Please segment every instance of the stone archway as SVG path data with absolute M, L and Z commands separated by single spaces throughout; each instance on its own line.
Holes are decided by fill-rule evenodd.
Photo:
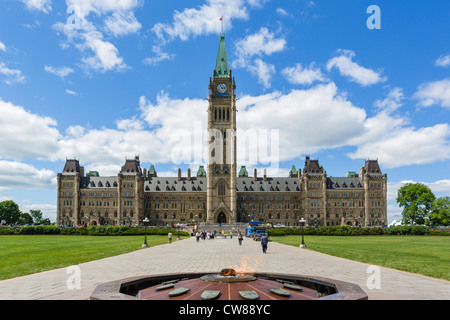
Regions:
M 225 213 L 224 212 L 220 212 L 217 217 L 217 223 L 227 223 L 227 217 Z

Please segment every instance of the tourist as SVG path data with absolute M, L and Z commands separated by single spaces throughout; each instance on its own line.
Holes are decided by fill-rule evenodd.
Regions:
M 242 233 L 240 232 L 239 231 L 238 236 L 239 245 L 242 245 L 243 237 Z
M 195 233 L 196 237 L 196 241 L 199 242 L 200 237 L 200 233 L 197 229 L 196 235 Z
M 171 231 L 170 230 L 168 234 L 169 244 L 173 243 L 172 242 L 172 237 L 173 235 Z
M 268 244 L 268 239 L 267 235 L 265 235 L 261 238 L 261 242 L 263 253 L 266 253 Z
M 230 239 L 232 239 L 233 234 L 231 230 L 230 229 L 229 235 L 230 233 Z

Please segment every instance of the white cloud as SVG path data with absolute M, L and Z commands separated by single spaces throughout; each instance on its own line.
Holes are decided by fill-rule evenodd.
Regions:
M 431 163 L 450 159 L 450 126 L 447 124 L 438 124 L 434 126 L 417 129 L 410 127 L 401 127 L 386 133 L 381 133 L 376 141 L 370 142 L 366 142 L 360 145 L 355 152 L 348 154 L 349 158 L 356 159 L 378 158 L 385 168 L 393 168 L 410 165 L 418 165 Z
M 39 170 L 32 166 L 24 163 L 13 161 L 6 161 L 0 160 L 0 191 L 12 189 L 50 189 L 56 187 L 56 173 L 50 170 L 44 169 Z
M 266 28 L 262 27 L 258 32 L 250 35 L 236 42 L 236 53 L 237 59 L 233 63 L 233 67 L 244 67 L 248 66 L 250 59 L 254 56 L 260 57 L 263 55 L 270 55 L 274 53 L 283 51 L 286 47 L 286 40 L 283 38 L 276 38 L 275 34 L 271 32 Z
M 45 13 L 50 13 L 52 10 L 52 6 L 51 8 L 52 1 L 50 0 L 21 0 L 26 6 L 28 10 L 36 10 L 41 11 Z
M 4 82 L 9 85 L 12 85 L 18 83 L 22 84 L 26 82 L 26 78 L 23 74 L 21 70 L 15 69 L 11 69 L 6 66 L 4 62 L 0 62 L 0 75 L 4 75 L 5 77 Z
M 78 94 L 78 93 L 72 90 L 67 89 L 64 91 L 68 94 L 73 96 L 77 96 Z
M 84 34 L 83 36 L 85 43 L 81 45 L 81 47 L 88 48 L 95 54 L 93 56 L 81 58 L 86 66 L 90 69 L 101 72 L 113 71 L 114 70 L 118 71 L 122 71 L 128 68 L 128 67 L 124 62 L 123 58 L 120 56 L 119 51 L 111 42 L 104 41 L 101 33 L 93 31 Z
M 274 130 L 279 130 L 279 153 L 280 161 L 286 161 L 307 154 L 312 154 L 324 149 L 347 145 L 353 137 L 363 132 L 366 115 L 364 110 L 356 107 L 342 95 L 340 95 L 334 82 L 323 85 L 318 85 L 307 90 L 293 90 L 288 94 L 283 94 L 276 92 L 258 97 L 244 96 L 238 101 L 239 117 L 238 127 L 244 131 L 261 129 Z
M 418 105 L 422 107 L 429 107 L 435 105 L 439 105 L 445 108 L 450 108 L 450 77 L 442 80 L 438 81 L 424 83 L 418 87 L 418 91 L 414 94 L 414 98 L 419 100 Z
M 363 86 L 368 86 L 373 85 L 380 82 L 384 82 L 388 79 L 382 76 L 381 72 L 377 72 L 371 69 L 365 68 L 352 61 L 355 55 L 354 51 L 348 50 L 338 50 L 339 56 L 334 57 L 328 61 L 327 66 L 328 71 L 336 67 L 342 75 L 348 77 L 350 81 L 355 82 Z
M 105 21 L 105 28 L 107 32 L 115 36 L 122 36 L 137 32 L 141 29 L 142 25 L 137 20 L 132 11 L 128 11 L 126 12 L 115 12 L 109 17 Z
M 58 149 L 58 141 L 61 137 L 57 129 L 55 128 L 57 124 L 55 120 L 48 117 L 42 117 L 25 110 L 23 107 L 13 105 L 0 99 L 0 108 L 2 115 L 0 118 L 0 158 L 5 159 L 13 159 L 17 160 L 30 159 L 38 159 L 45 160 L 52 159 L 54 154 Z
M 206 4 L 201 5 L 197 8 L 187 8 L 180 12 L 176 11 L 173 16 L 173 21 L 171 24 L 163 23 L 158 23 L 153 26 L 152 30 L 160 41 L 164 43 L 178 38 L 184 41 L 192 37 L 214 33 L 219 34 L 221 31 L 222 25 L 218 19 L 223 16 L 224 22 L 224 32 L 232 28 L 232 19 L 244 20 L 248 19 L 247 4 L 245 0 L 206 0 Z M 250 1 L 250 7 L 260 3 L 259 1 Z
M 83 55 L 81 59 L 84 68 L 88 71 L 92 70 L 97 72 L 122 71 L 129 68 L 120 55 L 118 48 L 113 44 L 112 39 L 108 41 L 104 39 L 104 32 L 113 37 L 124 36 L 138 32 L 142 26 L 136 18 L 133 11 L 142 6 L 143 2 L 139 0 L 125 0 L 121 1 L 99 0 L 66 0 L 67 6 L 76 12 L 71 15 L 78 23 L 80 28 L 76 29 L 66 21 L 57 23 L 53 26 L 55 30 L 64 34 L 68 38 L 61 46 L 66 48 L 72 45 L 78 49 Z M 85 54 L 92 51 L 93 55 Z
M 0 51 L 6 52 L 6 45 L 0 41 Z
M 405 97 L 404 98 L 403 89 L 399 88 L 396 87 L 391 90 L 388 95 L 384 100 L 376 100 L 374 104 L 378 109 L 388 111 L 386 112 L 391 113 L 395 111 L 400 108 L 403 104 L 403 101 Z
M 310 85 L 316 81 L 323 82 L 328 81 L 319 68 L 315 68 L 312 62 L 309 67 L 303 67 L 302 63 L 298 63 L 293 67 L 288 67 L 283 69 L 282 73 L 289 82 L 293 84 L 299 84 Z
M 446 67 L 450 66 L 450 54 L 446 55 L 442 55 L 435 61 L 436 66 L 445 67 Z
M 255 59 L 254 63 L 248 66 L 247 68 L 253 75 L 257 76 L 258 80 L 259 83 L 263 85 L 266 89 L 270 87 L 271 85 L 271 81 L 272 77 L 275 72 L 275 66 L 267 63 L 258 58 L 256 59 Z
M 47 72 L 51 73 L 63 79 L 69 75 L 75 71 L 72 68 L 68 67 L 58 67 L 48 66 L 44 66 L 44 70 Z
M 169 54 L 165 52 L 163 52 L 160 46 L 153 46 L 152 49 L 153 53 L 155 53 L 155 56 L 145 58 L 143 61 L 144 64 L 152 66 L 153 65 L 157 65 L 161 62 L 167 60 L 174 60 L 175 56 L 174 54 Z
M 262 55 L 271 55 L 274 53 L 283 51 L 286 47 L 286 40 L 282 38 L 276 38 L 275 34 L 271 32 L 263 26 L 258 32 L 247 36 L 244 38 L 236 42 L 236 53 L 237 59 L 232 62 L 232 68 L 245 68 L 250 71 L 253 75 L 257 76 L 259 82 L 266 88 L 270 88 L 272 76 L 275 72 L 275 66 L 262 60 Z
M 281 16 L 290 16 L 290 15 L 285 9 L 281 8 L 277 8 L 276 11 L 277 14 Z

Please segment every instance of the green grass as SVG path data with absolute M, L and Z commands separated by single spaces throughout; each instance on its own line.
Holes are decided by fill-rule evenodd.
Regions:
M 69 266 L 135 251 L 140 249 L 144 241 L 144 236 L 121 236 L 115 237 L 111 236 L 107 237 L 93 236 L 70 236 L 52 235 L 46 236 L 35 235 L 31 236 L 0 236 L 0 280 L 12 278 L 35 273 Z M 147 236 L 147 243 L 152 246 L 168 243 L 168 236 Z
M 307 249 L 331 255 L 361 262 L 395 269 L 442 279 L 450 280 L 450 238 L 442 236 L 371 236 L 349 237 L 321 236 L 305 236 L 305 242 Z M 299 246 L 301 242 L 301 237 L 297 236 L 285 236 L 281 237 L 271 237 L 272 241 L 294 246 Z

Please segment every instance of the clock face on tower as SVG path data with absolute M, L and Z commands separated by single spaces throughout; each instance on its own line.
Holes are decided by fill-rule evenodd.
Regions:
M 226 93 L 227 91 L 227 85 L 223 83 L 221 85 L 220 83 L 217 87 L 217 91 L 220 93 Z

